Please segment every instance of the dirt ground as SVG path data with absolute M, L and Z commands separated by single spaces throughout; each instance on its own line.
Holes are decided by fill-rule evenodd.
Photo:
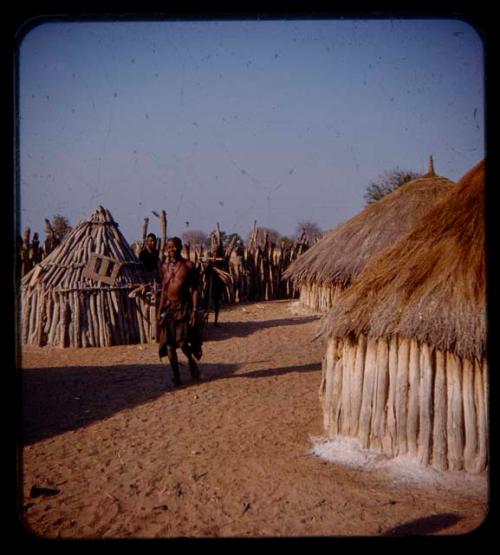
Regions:
M 323 436 L 322 413 L 318 398 L 323 350 L 321 343 L 312 341 L 320 319 L 300 308 L 295 300 L 227 306 L 221 313 L 219 329 L 209 323 L 201 362 L 202 382 L 193 383 L 181 354 L 183 387 L 174 388 L 166 359 L 159 362 L 156 345 L 124 346 L 96 349 L 31 348 L 23 350 L 23 433 L 21 451 L 20 518 L 33 535 L 49 538 L 308 537 L 419 535 L 455 535 L 470 532 L 481 524 L 488 510 L 487 477 L 477 477 L 481 486 L 462 490 L 388 479 L 376 470 L 331 462 L 310 453 L 314 438 Z

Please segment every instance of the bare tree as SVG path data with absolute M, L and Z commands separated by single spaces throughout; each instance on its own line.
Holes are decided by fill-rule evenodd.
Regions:
M 377 181 L 372 181 L 367 187 L 364 197 L 367 206 L 379 200 L 402 185 L 416 178 L 421 174 L 408 170 L 401 170 L 397 168 L 391 171 L 388 171 L 381 175 Z
M 184 244 L 188 243 L 192 246 L 197 245 L 202 245 L 206 247 L 210 245 L 210 236 L 206 233 L 200 230 L 191 229 L 191 230 L 186 231 L 182 234 L 181 239 Z
M 254 231 L 250 232 L 247 239 L 247 244 L 251 245 L 250 244 L 254 235 L 255 245 L 263 246 L 265 242 L 266 233 L 267 234 L 269 242 L 276 244 L 279 242 L 279 238 L 281 237 L 281 233 L 280 233 L 274 229 L 261 226 L 262 227 L 256 227 Z
M 314 222 L 306 220 L 302 220 L 297 223 L 295 234 L 295 238 L 299 238 L 304 231 L 305 237 L 310 245 L 312 244 L 318 239 L 322 236 L 323 232 L 318 225 Z
M 51 226 L 53 230 L 55 237 L 58 242 L 61 242 L 65 237 L 73 228 L 69 225 L 69 220 L 64 216 L 60 214 L 55 214 L 52 218 L 51 222 Z

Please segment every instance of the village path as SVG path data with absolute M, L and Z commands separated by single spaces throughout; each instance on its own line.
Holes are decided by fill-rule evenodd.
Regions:
M 201 365 L 203 381 L 191 383 L 185 362 L 180 370 L 186 385 L 173 389 L 169 368 L 158 360 L 156 345 L 127 346 L 96 349 L 25 348 L 22 359 L 24 428 L 21 465 L 22 521 L 31 532 L 44 538 L 110 538 L 375 536 L 401 534 L 462 534 L 473 530 L 483 522 L 487 508 L 486 489 L 463 491 L 387 478 L 372 469 L 332 463 L 310 453 L 314 438 L 322 436 L 322 414 L 318 396 L 321 373 L 322 344 L 311 340 L 318 328 L 319 318 L 303 310 L 294 300 L 234 305 L 221 311 L 221 328 L 209 326 Z M 44 494 L 35 487 L 53 488 Z

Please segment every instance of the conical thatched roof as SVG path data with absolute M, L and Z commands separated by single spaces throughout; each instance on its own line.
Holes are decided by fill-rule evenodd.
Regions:
M 121 266 L 112 285 L 116 287 L 131 286 L 145 282 L 142 265 L 137 258 L 108 210 L 100 206 L 91 215 L 88 220 L 80 222 L 68 235 L 63 242 L 22 279 L 22 285 L 26 286 L 38 284 L 53 288 L 88 287 L 110 287 L 110 284 L 90 278 L 84 271 L 93 253 L 117 260 Z
M 283 276 L 298 286 L 304 283 L 329 284 L 337 283 L 346 287 L 363 269 L 371 257 L 387 246 L 392 244 L 407 232 L 454 184 L 449 179 L 435 175 L 431 157 L 429 172 L 405 184 L 376 202 L 370 205 L 357 215 L 330 231 L 311 248 L 290 265 Z
M 468 172 L 460 181 L 404 238 L 381 252 L 369 264 L 358 278 L 341 296 L 326 318 L 323 329 L 324 334 L 341 337 L 363 333 L 374 338 L 396 334 L 432 345 L 440 350 L 452 352 L 461 357 L 482 359 L 485 352 L 486 330 L 486 291 L 485 210 L 484 190 L 485 184 L 485 164 L 483 160 Z

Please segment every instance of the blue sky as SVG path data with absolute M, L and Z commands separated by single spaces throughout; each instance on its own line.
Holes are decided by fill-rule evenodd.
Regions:
M 161 232 L 152 210 L 166 209 L 169 235 L 180 235 L 189 228 L 211 232 L 217 221 L 223 230 L 246 236 L 254 222 L 292 236 L 299 220 L 312 220 L 326 231 L 364 209 L 363 195 L 369 183 L 394 168 L 425 172 L 432 153 L 437 173 L 456 181 L 485 155 L 483 42 L 466 21 L 446 20 L 347 20 L 86 22 L 42 23 L 29 31 L 19 45 L 19 225 L 43 234 L 43 219 L 60 212 L 75 226 L 100 204 L 109 209 L 130 243 L 140 237 L 144 217 L 150 217 L 150 231 Z

